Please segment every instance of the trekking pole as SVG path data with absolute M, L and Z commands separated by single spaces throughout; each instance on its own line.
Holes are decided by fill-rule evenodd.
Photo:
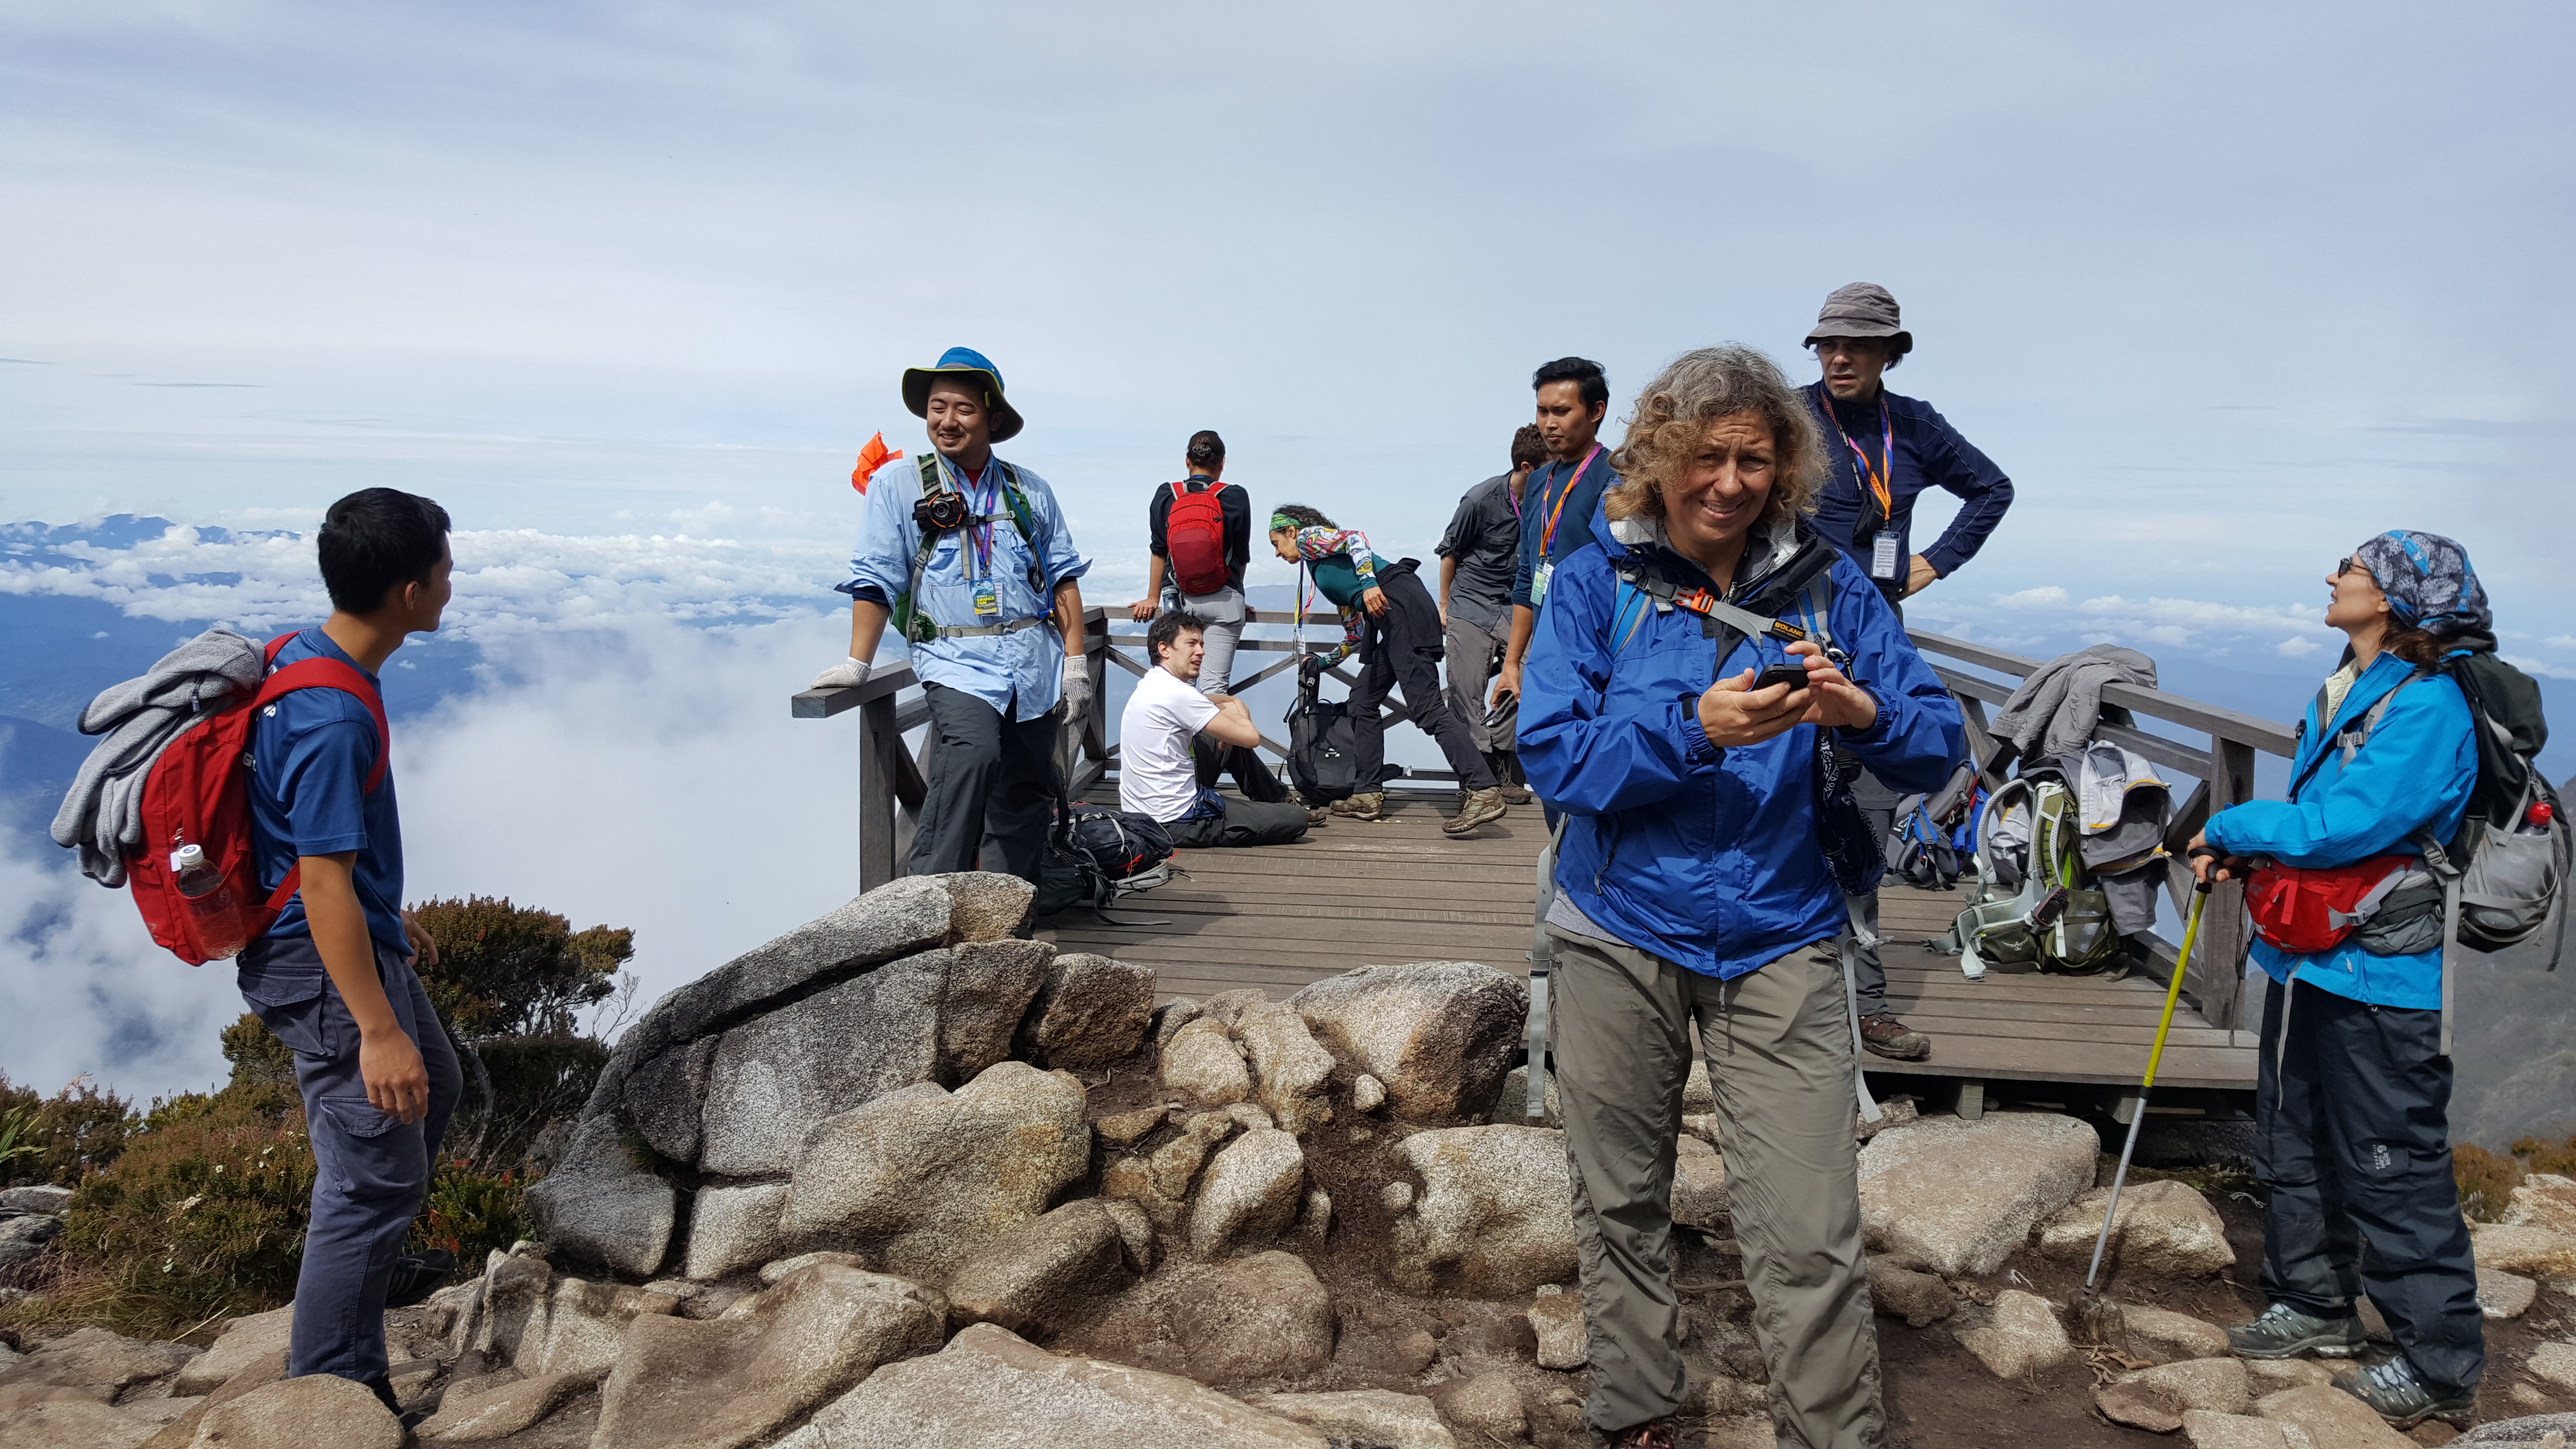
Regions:
M 2147 1110 L 2148 1101 L 2191 954 L 2210 887 L 2207 881 L 2196 882 L 2182 946 L 2174 966 L 2133 1115 L 2116 1171 L 2102 1226 L 2083 1287 L 2088 1300 L 2093 1294 L 2120 1196 Z

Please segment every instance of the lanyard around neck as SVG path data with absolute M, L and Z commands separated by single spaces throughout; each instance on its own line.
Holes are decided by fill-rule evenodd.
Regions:
M 1856 472 L 1868 485 L 1880 505 L 1882 519 L 1893 519 L 1892 479 L 1892 416 L 1888 408 L 1883 385 L 1879 397 L 1883 429 L 1881 466 L 1873 468 L 1864 448 L 1844 430 L 1836 413 L 1830 392 L 1819 382 L 1818 391 L 1826 416 L 1855 459 Z
M 1541 560 L 1545 561 L 1560 517 L 1576 481 L 1601 449 L 1597 441 L 1567 476 L 1566 483 L 1542 528 L 1541 549 Z

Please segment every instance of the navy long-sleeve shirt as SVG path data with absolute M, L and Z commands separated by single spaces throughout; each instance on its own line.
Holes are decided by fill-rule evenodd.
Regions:
M 1901 589 L 1910 557 L 1919 551 L 1943 578 L 1976 554 L 2013 499 L 2013 484 L 1989 458 L 1962 437 L 1930 404 L 1882 391 L 1886 409 L 1884 425 L 1878 399 L 1860 404 L 1834 403 L 1820 382 L 1801 390 L 1823 433 L 1829 471 L 1812 526 L 1869 573 L 1874 529 L 1860 528 L 1878 504 L 1846 439 L 1859 444 L 1874 466 L 1882 466 L 1890 428 L 1894 436 L 1888 524 L 1900 538 L 1896 579 L 1879 583 Z M 1961 509 L 1938 540 L 1917 550 L 1909 538 L 1914 499 L 1927 487 L 1938 487 L 1964 500 Z
M 1592 525 L 1603 491 L 1617 480 L 1607 445 L 1596 445 L 1588 460 L 1579 470 L 1570 462 L 1544 463 L 1524 485 L 1519 560 L 1510 596 L 1513 605 L 1538 608 L 1532 592 L 1540 563 L 1556 564 L 1594 539 Z

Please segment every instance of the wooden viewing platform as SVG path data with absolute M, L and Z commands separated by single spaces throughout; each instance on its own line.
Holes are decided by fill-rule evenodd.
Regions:
M 1543 817 L 1534 803 L 1462 840 L 1442 836 L 1438 823 L 1455 809 L 1454 783 L 1445 771 L 1417 770 L 1389 787 L 1384 821 L 1335 820 L 1288 847 L 1183 850 L 1173 858 L 1183 875 L 1112 907 L 1115 925 L 1078 910 L 1041 923 L 1041 939 L 1154 967 L 1166 994 L 1185 997 L 1255 986 L 1280 999 L 1310 982 L 1363 965 L 1463 959 L 1525 974 Z M 1990 965 L 1982 982 L 1964 979 L 1955 957 L 1928 952 L 1921 942 L 1944 933 L 1968 896 L 1888 884 L 1880 894 L 1889 1008 L 1934 1042 L 1926 1062 L 1868 1061 L 1878 1092 L 1910 1091 L 1974 1116 L 1991 1095 L 2107 1107 L 2123 1118 L 2143 1070 L 2176 950 L 2162 935 L 2148 937 L 2142 970 L 2082 977 Z M 2159 1105 L 2249 1106 L 2257 1062 L 2254 1036 L 2242 1020 L 2245 931 L 2239 887 L 2213 894 L 2159 1073 Z M 2100 733 L 2199 784 L 2178 798 L 2170 843 L 2176 856 L 2213 807 L 2251 798 L 2255 753 L 2288 754 L 2291 733 L 2280 725 L 2157 691 L 2111 686 Z M 909 669 L 893 669 L 854 689 L 804 692 L 793 699 L 799 718 L 859 713 L 861 888 L 895 877 L 922 794 L 921 763 L 902 741 L 927 718 Z M 1986 708 L 2041 662 L 1916 630 L 1913 637 L 1963 707 L 1973 748 L 1987 757 Z M 1061 757 L 1077 798 L 1114 783 L 1117 749 L 1101 702 L 1078 731 L 1067 729 Z M 1112 665 L 1141 675 L 1141 629 L 1113 634 L 1099 608 L 1089 612 L 1096 683 Z M 2206 748 L 2142 728 L 2141 716 L 2207 737 Z M 1245 655 L 1293 650 L 1286 639 L 1245 638 Z M 2187 899 L 2178 863 L 2167 887 L 2175 918 Z

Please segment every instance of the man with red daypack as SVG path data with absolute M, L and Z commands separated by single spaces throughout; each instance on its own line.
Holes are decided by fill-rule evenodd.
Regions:
M 1226 448 L 1215 430 L 1200 430 L 1189 439 L 1185 455 L 1185 480 L 1160 485 L 1149 504 L 1150 559 L 1147 595 L 1130 606 L 1135 621 L 1149 621 L 1159 612 L 1180 609 L 1205 621 L 1205 650 L 1196 685 L 1206 695 L 1224 693 L 1243 626 L 1253 618 L 1242 591 L 1251 535 L 1251 508 L 1244 488 L 1222 481 Z
M 287 1375 L 329 1374 L 366 1384 L 398 1414 L 388 1378 L 383 1310 L 420 1302 L 445 1281 L 452 1264 L 444 1252 L 402 1255 L 401 1246 L 426 1194 L 439 1145 L 462 1084 L 457 1058 L 413 968 L 418 956 L 436 963 L 436 945 L 402 908 L 403 854 L 393 779 L 377 772 L 385 744 L 369 701 L 340 688 L 301 688 L 262 707 L 251 728 L 249 806 L 258 887 L 273 892 L 294 872 L 299 887 L 267 931 L 237 957 L 240 988 L 249 1007 L 292 1051 L 317 1170 L 295 1297 Z M 371 686 L 409 634 L 436 631 L 450 592 L 449 515 L 430 499 L 377 487 L 346 496 L 331 507 L 317 538 L 320 569 L 335 610 L 322 625 L 299 632 L 274 654 L 272 669 L 321 658 L 357 669 Z

